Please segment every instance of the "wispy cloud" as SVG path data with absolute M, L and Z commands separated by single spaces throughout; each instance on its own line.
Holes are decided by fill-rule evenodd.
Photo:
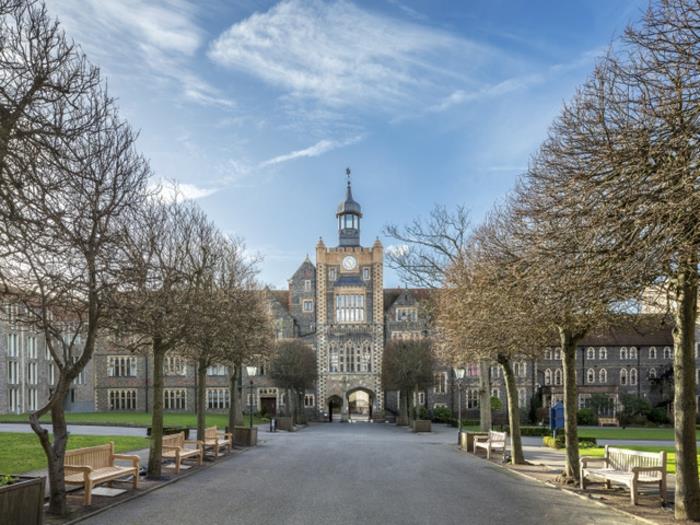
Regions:
M 85 49 L 92 61 L 99 64 L 113 74 L 145 79 L 149 85 L 179 86 L 180 97 L 184 100 L 198 104 L 232 108 L 233 102 L 214 87 L 192 72 L 191 63 L 204 41 L 204 33 L 196 22 L 196 2 L 183 0 L 48 0 L 49 11 L 57 16 L 69 34 Z
M 219 64 L 255 77 L 281 90 L 283 96 L 298 98 L 302 102 L 310 99 L 330 107 L 370 107 L 388 110 L 419 100 L 436 91 L 444 91 L 444 83 L 470 84 L 470 71 L 494 55 L 488 48 L 438 29 L 381 15 L 342 0 L 333 2 L 287 0 L 276 5 L 266 12 L 257 13 L 233 25 L 212 43 L 208 52 L 209 57 Z
M 356 136 L 349 139 L 341 141 L 335 140 L 324 139 L 309 147 L 273 157 L 260 163 L 259 167 L 266 167 L 301 158 L 317 157 L 332 150 L 347 146 L 362 140 L 363 136 Z
M 160 198 L 167 202 L 181 202 L 189 200 L 195 200 L 207 197 L 217 192 L 218 188 L 206 188 L 200 187 L 194 184 L 177 182 L 173 180 L 160 180 L 154 182 L 151 186 L 151 190 L 156 192 Z

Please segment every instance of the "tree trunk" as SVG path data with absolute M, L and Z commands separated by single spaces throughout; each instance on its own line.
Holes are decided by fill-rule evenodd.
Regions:
M 232 432 L 234 427 L 242 424 L 241 398 L 238 386 L 239 371 L 237 366 L 231 366 L 232 371 L 230 375 L 230 404 L 228 414 L 228 421 L 229 431 Z
M 480 371 L 479 376 L 479 398 L 480 420 L 480 429 L 483 433 L 491 430 L 492 420 L 491 402 L 490 367 L 488 362 L 482 359 L 479 363 L 479 367 Z
M 676 459 L 675 509 L 675 519 L 700 521 L 700 487 L 698 477 L 696 434 L 696 397 L 694 345 L 697 309 L 698 279 L 695 262 L 679 273 L 676 284 L 675 296 L 677 302 L 674 314 L 675 326 L 673 331 L 674 345 L 673 367 L 674 371 L 674 416 Z
M 408 418 L 408 395 L 405 389 L 399 390 L 399 412 L 400 416 L 404 418 Z
M 151 427 L 151 435 L 148 468 L 147 474 L 149 478 L 157 480 L 161 478 L 162 448 L 163 426 L 163 368 L 165 353 L 161 339 L 157 336 L 153 341 L 153 398 L 152 405 L 153 409 Z
M 205 359 L 199 359 L 197 365 L 197 390 L 196 394 L 197 412 L 197 439 L 203 439 L 206 425 L 206 404 L 205 402 L 206 390 L 207 364 Z M 234 430 L 230 429 L 231 433 Z
M 294 397 L 292 392 L 290 389 L 286 389 L 286 397 L 287 405 L 286 407 L 287 417 L 291 417 L 293 422 L 294 414 L 294 408 L 293 397 Z
M 66 380 L 62 376 L 58 382 L 54 396 L 49 405 L 30 415 L 29 421 L 32 428 L 37 435 L 47 460 L 47 469 L 49 485 L 49 513 L 60 516 L 66 516 L 67 508 L 65 493 L 64 458 L 68 437 L 67 427 L 65 419 L 63 403 L 67 393 Z M 53 434 L 53 441 L 51 441 L 48 431 L 40 425 L 39 419 L 47 410 L 51 410 Z
M 515 376 L 513 372 L 512 364 L 509 358 L 504 356 L 499 356 L 498 361 L 502 368 L 504 375 L 508 404 L 508 413 L 511 443 L 511 462 L 514 464 L 525 464 L 523 452 L 520 425 L 520 413 Z
M 574 337 L 570 329 L 559 328 L 561 347 L 561 355 L 563 371 L 565 432 L 566 454 L 566 461 L 564 477 L 576 481 L 579 477 L 579 457 L 577 429 L 577 394 L 575 368 L 576 346 L 579 338 Z
M 304 401 L 305 399 L 305 390 L 304 390 L 300 392 L 299 397 L 299 405 L 300 423 L 305 425 L 306 423 L 306 413 Z

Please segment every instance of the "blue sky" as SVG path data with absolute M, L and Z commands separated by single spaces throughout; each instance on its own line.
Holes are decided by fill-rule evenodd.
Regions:
M 371 244 L 388 222 L 401 224 L 428 213 L 435 203 L 468 206 L 476 223 L 510 188 L 543 138 L 553 117 L 591 70 L 595 59 L 629 22 L 638 19 L 647 1 L 628 0 L 546 1 L 482 1 L 398 0 L 350 1 L 154 0 L 47 0 L 48 8 L 105 74 L 112 95 L 118 97 L 123 114 L 141 132 L 139 145 L 159 178 L 177 181 L 187 196 L 196 199 L 223 231 L 244 238 L 249 250 L 264 255 L 260 279 L 276 287 L 286 287 L 286 281 L 322 236 L 329 246 L 337 242 L 334 212 L 344 193 L 344 168 L 352 167 L 354 194 L 366 213 L 362 228 L 363 244 Z M 385 286 L 399 285 L 396 276 L 388 272 Z

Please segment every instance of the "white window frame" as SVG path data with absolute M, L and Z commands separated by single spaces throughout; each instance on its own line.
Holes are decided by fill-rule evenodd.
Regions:
M 315 395 L 313 394 L 305 394 L 304 401 L 304 407 L 307 408 L 313 408 L 315 405 Z
M 224 410 L 230 408 L 230 389 L 227 387 L 211 387 L 206 389 L 207 409 L 210 410 Z
M 600 347 L 598 352 L 599 356 L 599 360 L 607 360 L 607 348 L 605 347 Z
M 163 391 L 163 406 L 164 410 L 177 411 L 185 411 L 187 408 L 187 388 L 176 387 L 178 388 L 165 388 Z
M 136 356 L 124 355 L 117 355 L 113 356 L 109 355 L 107 359 L 108 377 L 137 377 L 137 360 Z
M 652 359 L 656 360 L 657 358 L 657 350 L 655 346 L 651 346 L 648 351 L 649 353 L 649 357 L 650 361 Z
M 107 403 L 109 411 L 132 411 L 137 409 L 137 390 L 132 388 L 130 389 L 107 389 Z

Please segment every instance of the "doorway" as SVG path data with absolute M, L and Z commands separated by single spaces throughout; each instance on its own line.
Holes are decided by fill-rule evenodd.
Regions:
M 372 419 L 372 407 L 373 397 L 370 391 L 362 389 L 358 389 L 348 393 L 348 400 L 349 416 L 351 420 L 360 421 L 367 421 Z
M 338 421 L 341 419 L 341 413 L 343 405 L 343 401 L 340 396 L 334 395 L 329 398 L 328 403 L 329 422 Z

